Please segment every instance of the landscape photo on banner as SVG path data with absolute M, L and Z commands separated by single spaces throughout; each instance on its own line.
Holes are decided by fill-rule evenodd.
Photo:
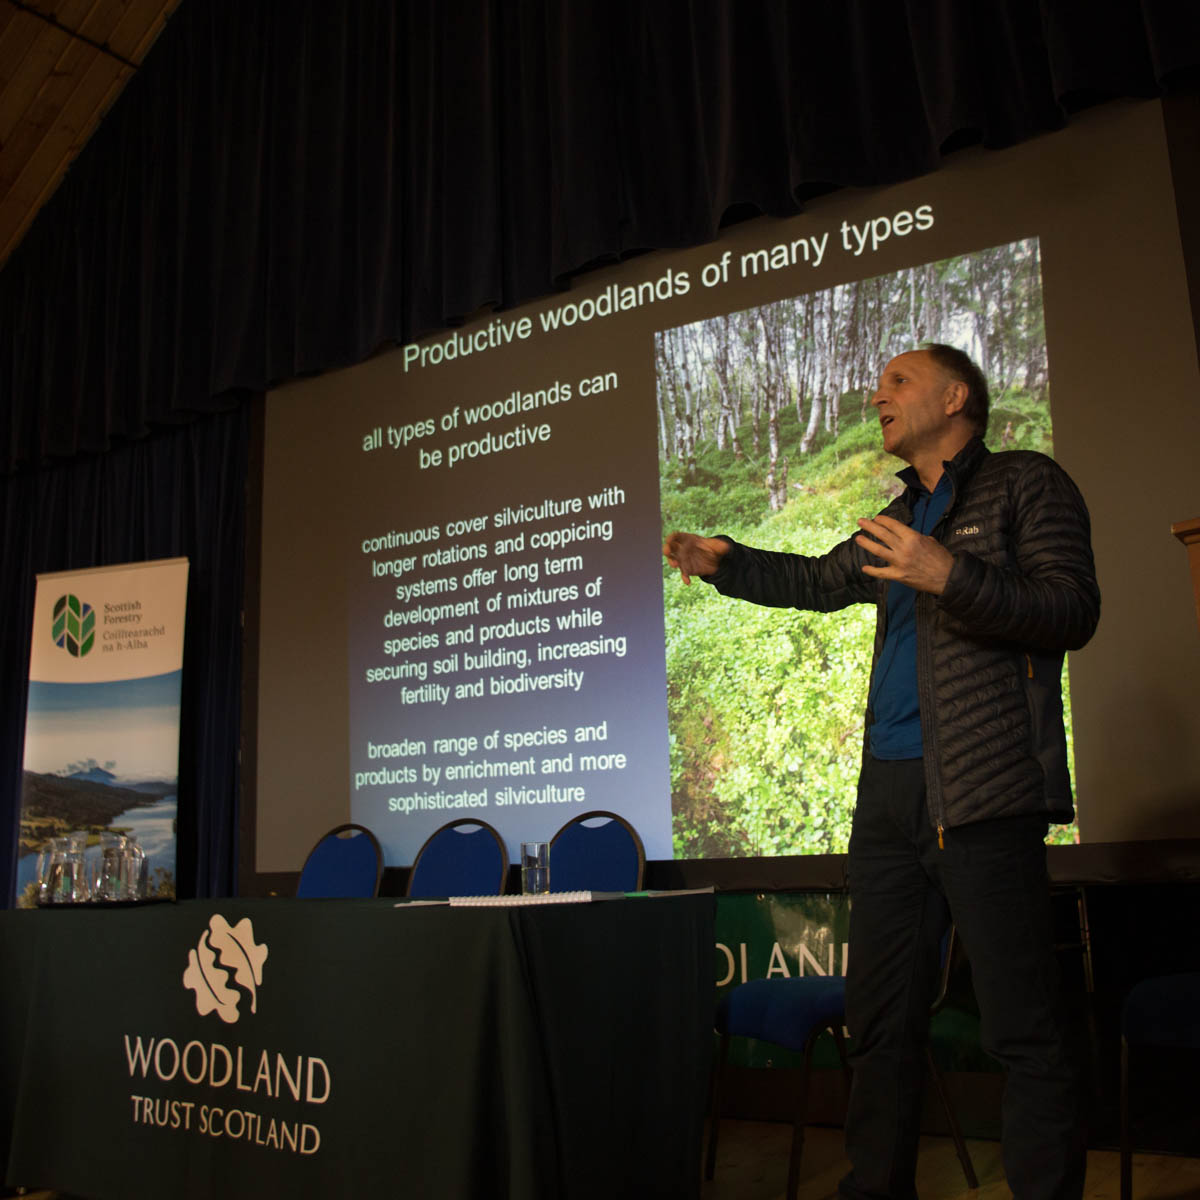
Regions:
M 75 901 L 88 899 L 104 834 L 132 836 L 145 858 L 146 894 L 151 897 L 175 897 L 179 721 L 188 561 L 179 558 L 38 576 L 35 602 L 23 765 L 16 900 L 19 907 L 33 907 L 39 900 L 39 866 L 53 839 L 76 833 L 84 857 L 83 879 L 73 894 Z

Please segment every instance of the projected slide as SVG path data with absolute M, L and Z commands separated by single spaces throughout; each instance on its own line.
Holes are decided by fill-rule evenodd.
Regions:
M 1161 287 L 1117 229 L 1153 229 L 1170 176 L 1153 106 L 998 154 L 967 156 L 958 167 L 892 188 L 833 195 L 795 219 L 746 221 L 707 246 L 640 256 L 591 274 L 539 304 L 486 315 L 352 367 L 279 387 L 265 401 L 256 672 L 256 867 L 261 872 L 297 870 L 314 839 L 339 821 L 358 820 L 379 836 L 389 866 L 406 866 L 432 830 L 461 816 L 495 824 L 515 856 L 520 840 L 551 837 L 568 818 L 592 808 L 618 812 L 639 830 L 651 860 L 799 855 L 845 851 L 858 769 L 874 613 L 868 605 L 827 616 L 759 608 L 681 584 L 659 555 L 664 532 L 679 527 L 807 554 L 824 552 L 895 495 L 900 461 L 883 454 L 870 394 L 887 359 L 930 339 L 961 346 L 981 363 L 993 388 L 989 446 L 1059 454 L 1091 504 L 1098 551 L 1111 555 L 1125 506 L 1105 483 L 1128 438 L 1142 432 L 1123 417 L 1137 384 L 1117 386 L 1094 331 L 1117 330 L 1123 362 L 1194 364 L 1194 347 L 1172 332 L 1178 305 L 1149 318 Z M 1077 808 L 1085 827 L 1106 777 L 1089 731 L 1120 700 L 1122 637 L 1141 637 L 1139 604 L 1114 605 L 1109 572 L 1101 636 L 1073 662 Z M 1119 147 L 1126 179 L 1158 183 L 1103 187 Z
M 883 453 L 870 397 L 886 358 L 928 339 L 968 348 L 994 380 L 991 444 L 1051 451 L 1047 368 L 1038 241 L 1030 238 L 656 330 L 648 319 L 692 292 L 696 271 L 673 265 L 638 283 L 611 286 L 532 314 L 505 316 L 388 355 L 343 377 L 356 444 L 339 448 L 338 573 L 344 593 L 350 816 L 379 835 L 390 862 L 409 863 L 429 833 L 449 819 L 477 817 L 494 823 L 514 850 L 521 839 L 549 836 L 574 813 L 597 808 L 620 812 L 640 831 L 651 858 L 726 857 L 844 851 L 861 745 L 874 611 L 867 605 L 830 617 L 733 604 L 666 574 L 657 552 L 665 528 L 720 531 L 762 546 L 818 554 L 853 531 L 855 517 L 877 513 L 898 490 L 896 461 Z M 725 259 L 723 270 L 759 290 L 828 254 L 828 238 L 755 247 Z M 840 251 L 852 264 L 900 227 L 916 233 L 936 223 L 931 205 L 844 232 Z M 619 341 L 599 336 L 612 323 L 626 327 Z

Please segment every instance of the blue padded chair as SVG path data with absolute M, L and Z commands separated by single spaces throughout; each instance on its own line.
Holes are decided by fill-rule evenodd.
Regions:
M 1130 1200 L 1132 1193 L 1132 1150 L 1130 1126 L 1129 1081 L 1129 1047 L 1133 1045 L 1158 1047 L 1168 1049 L 1183 1048 L 1200 1049 L 1200 973 L 1196 972 L 1149 978 L 1138 983 L 1130 991 L 1123 1004 L 1120 1073 L 1120 1200 Z
M 813 1048 L 819 1036 L 828 1029 L 834 1038 L 849 1086 L 850 1074 L 842 1026 L 845 1020 L 845 978 L 841 976 L 801 976 L 750 980 L 727 991 L 718 1002 L 715 1026 L 722 1039 L 713 1085 L 705 1175 L 711 1181 L 715 1167 L 722 1077 L 727 1067 L 730 1037 L 739 1036 L 769 1042 L 803 1055 L 798 1103 L 795 1115 L 786 1194 L 789 1200 L 796 1200 L 802 1154 Z M 946 1116 L 969 1188 L 979 1186 L 972 1163 L 931 1050 L 927 1044 L 927 1063 Z M 931 1010 L 931 1017 L 944 1005 L 958 941 L 952 925 L 943 941 L 941 982 Z
M 641 890 L 645 861 L 645 851 L 640 837 L 629 822 L 617 814 L 603 810 L 594 810 L 576 816 L 559 829 L 550 843 L 550 879 L 552 891 L 631 892 Z
M 450 821 L 432 833 L 418 852 L 410 871 L 406 895 L 411 898 L 439 898 L 468 895 L 499 895 L 504 891 L 509 865 L 507 850 L 499 833 L 489 823 L 469 818 Z
M 309 853 L 301 872 L 296 894 L 297 898 L 370 898 L 378 895 L 383 866 L 382 849 L 371 831 L 358 824 L 349 823 L 336 826 L 321 838 Z

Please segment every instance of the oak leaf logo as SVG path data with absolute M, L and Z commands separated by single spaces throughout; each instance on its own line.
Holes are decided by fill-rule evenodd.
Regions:
M 268 954 L 268 947 L 255 941 L 251 919 L 245 918 L 233 926 L 219 914 L 214 913 L 196 948 L 188 951 L 188 965 L 182 976 L 183 985 L 194 992 L 197 1012 L 202 1016 L 215 1012 L 225 1023 L 234 1024 L 239 1018 L 239 1004 L 244 994 L 249 994 L 252 1014 L 257 1011 L 257 993 L 263 979 L 263 967 Z M 230 975 L 237 988 L 230 986 Z

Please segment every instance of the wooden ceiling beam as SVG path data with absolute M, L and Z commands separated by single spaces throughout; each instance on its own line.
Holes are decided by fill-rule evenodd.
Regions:
M 29 12 L 28 0 L 0 0 L 0 10 L 9 16 L 0 27 L 0 266 L 5 262 L 140 63 L 177 6 L 179 0 L 59 0 L 52 20 L 43 20 Z

